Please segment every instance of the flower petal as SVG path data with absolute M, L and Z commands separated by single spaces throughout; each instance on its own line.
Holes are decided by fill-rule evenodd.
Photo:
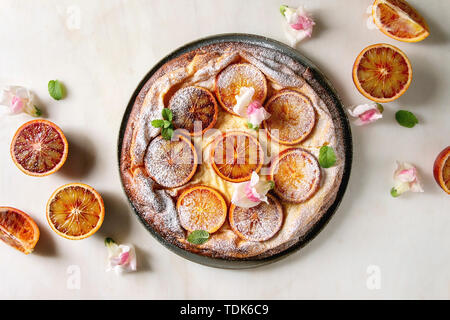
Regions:
M 235 95 L 236 101 L 236 103 L 233 108 L 233 112 L 234 112 L 242 117 L 246 117 L 246 110 L 248 106 L 252 100 L 255 90 L 253 87 L 241 87 L 240 90 L 239 95 Z
M 299 6 L 295 11 L 293 8 L 286 7 L 284 12 L 285 22 L 285 26 L 284 28 L 285 34 L 292 46 L 294 46 L 301 41 L 307 37 L 311 37 L 313 29 L 315 23 L 312 18 L 305 10 L 303 6 Z
M 349 114 L 356 119 L 354 120 L 354 124 L 359 126 L 371 123 L 377 120 L 382 118 L 382 106 L 375 103 L 364 104 L 358 105 L 352 108 L 347 109 Z

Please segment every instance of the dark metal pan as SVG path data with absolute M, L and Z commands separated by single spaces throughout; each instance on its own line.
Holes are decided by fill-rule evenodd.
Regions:
M 176 50 L 168 55 L 159 62 L 150 70 L 139 84 L 132 96 L 124 113 L 120 129 L 118 141 L 118 157 L 120 163 L 120 156 L 125 131 L 132 108 L 138 94 L 149 79 L 159 68 L 169 61 L 181 55 L 200 47 L 223 42 L 240 42 L 259 46 L 276 50 L 290 57 L 311 70 L 314 76 L 315 84 L 325 90 L 327 94 L 336 106 L 337 116 L 333 119 L 340 128 L 344 143 L 345 160 L 342 179 L 335 200 L 326 212 L 309 231 L 309 232 L 296 243 L 284 251 L 266 258 L 261 259 L 229 260 L 213 258 L 193 253 L 182 249 L 168 242 L 145 221 L 130 201 L 133 210 L 146 229 L 162 244 L 173 252 L 184 258 L 194 262 L 212 267 L 230 269 L 240 269 L 251 268 L 268 264 L 276 261 L 291 254 L 304 246 L 316 236 L 321 231 L 331 218 L 337 209 L 344 195 L 349 180 L 352 161 L 352 137 L 349 123 L 341 102 L 335 90 L 327 79 L 311 61 L 292 48 L 282 43 L 265 37 L 248 34 L 220 34 L 189 43 Z

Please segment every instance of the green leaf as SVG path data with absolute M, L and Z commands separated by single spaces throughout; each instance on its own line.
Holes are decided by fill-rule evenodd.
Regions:
M 171 140 L 173 135 L 174 131 L 171 127 L 167 128 L 163 128 L 161 132 L 162 137 L 166 140 Z
M 104 241 L 105 245 L 105 246 L 109 246 L 110 244 L 114 244 L 115 242 L 112 238 L 108 237 L 107 238 L 106 237 Z
M 164 122 L 164 128 L 167 128 L 172 127 L 172 123 L 171 122 L 167 120 L 163 120 Z
M 287 8 L 287 6 L 285 5 L 281 5 L 279 9 L 281 14 L 284 16 L 285 16 L 285 12 Z
M 418 119 L 416 117 L 412 112 L 404 110 L 400 110 L 396 112 L 395 117 L 398 123 L 403 126 L 408 128 L 412 128 L 413 127 L 418 123 Z
M 258 124 L 257 126 L 254 126 L 252 123 L 248 122 L 247 123 L 247 127 L 250 129 L 258 130 L 259 128 Z
M 48 84 L 48 89 L 50 96 L 56 100 L 60 100 L 64 97 L 65 93 L 65 89 L 62 83 L 57 80 L 50 80 Z
M 376 103 L 376 105 L 378 109 L 380 112 L 381 113 L 385 112 L 384 111 L 384 107 L 379 103 Z
M 171 110 L 167 108 L 163 108 L 162 113 L 162 115 L 163 119 L 171 122 L 173 119 L 173 115 L 172 110 Z
M 395 188 L 396 187 L 393 187 L 390 192 L 391 196 L 395 198 L 396 197 L 400 196 Z
M 320 148 L 319 157 L 319 164 L 324 168 L 328 168 L 334 165 L 336 161 L 336 156 L 332 147 L 327 146 L 323 146 Z
M 269 180 L 270 185 L 270 189 L 274 189 L 275 185 L 275 182 L 273 180 Z
M 204 230 L 196 230 L 194 231 L 188 235 L 187 239 L 190 243 L 194 244 L 199 245 L 203 244 L 208 241 L 209 237 L 210 236 L 208 232 Z
M 164 120 L 160 119 L 156 119 L 156 120 L 151 121 L 151 125 L 156 128 L 160 128 L 163 127 L 164 123 Z
M 35 105 L 34 106 L 34 110 L 33 115 L 36 117 L 40 117 L 42 115 L 42 111 Z

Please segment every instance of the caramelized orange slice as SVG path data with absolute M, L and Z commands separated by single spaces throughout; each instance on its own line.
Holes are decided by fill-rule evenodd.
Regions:
M 190 232 L 197 230 L 204 230 L 210 233 L 213 233 L 221 227 L 226 219 L 227 213 L 227 205 L 222 195 L 215 189 L 205 186 L 195 186 L 187 189 L 181 194 L 177 201 L 177 209 L 182 227 Z
M 440 152 L 436 159 L 434 163 L 433 169 L 433 173 L 436 181 L 443 190 L 449 194 L 450 194 L 450 146 Z
M 318 162 L 314 156 L 304 149 L 298 148 L 292 148 L 282 151 L 274 160 L 270 169 L 270 179 L 274 181 L 275 185 L 274 190 L 280 197 L 289 202 L 301 203 L 311 198 L 319 188 L 321 176 L 321 172 Z
M 0 207 L 0 240 L 1 240 L 12 247 L 26 254 L 31 253 L 39 239 L 40 233 L 39 228 L 32 218 L 23 212 L 17 209 L 9 207 Z
M 262 202 L 256 206 L 251 208 L 244 208 L 231 205 L 230 209 L 229 220 L 231 226 L 234 232 L 242 239 L 250 241 L 266 241 L 273 237 L 281 228 L 283 219 L 283 210 L 278 200 L 273 195 L 267 194 L 268 203 Z
M 408 58 L 400 49 L 388 44 L 375 44 L 364 49 L 358 56 L 353 67 L 353 80 L 358 90 L 367 98 L 377 102 L 387 102 L 395 100 L 405 93 L 409 86 L 412 80 L 412 68 Z
M 410 42 L 417 42 L 423 40 L 429 36 L 429 28 L 425 20 L 407 1 L 401 0 L 376 0 L 372 7 L 372 15 L 375 23 L 380 30 L 388 36 L 399 41 Z
M 263 73 L 258 69 L 252 65 L 247 63 L 242 63 L 238 64 L 233 64 L 224 69 L 217 75 L 215 85 L 215 91 L 219 102 L 225 110 L 233 114 L 233 107 L 236 103 L 235 95 L 239 95 L 241 87 L 253 87 L 255 91 L 252 99 L 258 101 L 262 104 L 266 98 L 267 92 L 267 82 Z
M 73 183 L 64 185 L 57 189 L 50 198 L 47 204 L 47 220 L 51 228 L 59 235 L 67 239 L 74 240 L 78 240 L 86 238 L 94 234 L 99 229 L 103 222 L 105 211 L 103 200 L 99 193 L 94 189 L 87 185 L 79 183 Z
M 216 138 L 212 144 L 211 149 L 211 164 L 216 173 L 222 178 L 228 181 L 235 182 L 240 182 L 250 180 L 252 171 L 259 172 L 264 162 L 264 153 L 260 144 L 256 138 L 247 133 L 239 131 L 229 131 Z
M 169 107 L 173 113 L 173 123 L 176 128 L 186 129 L 191 136 L 201 134 L 213 127 L 217 120 L 218 108 L 217 103 L 211 92 L 203 88 L 195 86 L 189 86 L 176 91 L 170 100 Z M 198 126 L 195 131 L 194 125 Z
M 267 130 L 271 138 L 283 144 L 292 145 L 296 144 L 304 140 L 311 132 L 314 127 L 316 119 L 314 109 L 309 99 L 299 92 L 289 90 L 285 90 L 275 95 L 266 103 L 265 108 L 271 115 L 268 119 L 264 120 L 264 126 Z
M 193 176 L 195 174 L 198 162 L 197 155 L 195 148 L 189 140 L 183 136 L 180 135 L 173 138 L 175 141 L 166 140 L 160 136 L 157 137 L 151 141 L 147 149 L 144 160 L 145 167 L 147 172 L 152 179 L 160 185 L 167 188 L 174 188 L 186 184 Z
M 22 125 L 16 132 L 13 138 L 10 149 L 11 156 L 14 162 L 19 169 L 26 174 L 32 176 L 45 176 L 53 173 L 60 169 L 66 160 L 68 152 L 68 144 L 66 138 L 60 128 L 50 121 L 39 119 L 30 121 Z

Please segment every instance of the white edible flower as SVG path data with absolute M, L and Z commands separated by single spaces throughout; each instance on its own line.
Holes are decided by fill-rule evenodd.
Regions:
M 273 188 L 273 181 L 261 181 L 259 176 L 254 170 L 251 176 L 251 180 L 249 181 L 237 184 L 236 185 L 233 193 L 231 202 L 238 207 L 249 208 L 256 206 L 261 202 L 268 202 L 266 194 Z
M 397 161 L 397 168 L 394 173 L 394 179 L 395 185 L 391 190 L 391 194 L 393 197 L 397 197 L 403 193 L 408 191 L 417 192 L 424 192 L 418 177 L 417 170 L 412 164 L 405 162 L 401 162 Z
M 292 47 L 296 47 L 296 44 L 308 37 L 308 38 L 312 36 L 313 26 L 314 28 L 315 23 L 312 18 L 305 10 L 303 6 L 300 6 L 296 9 L 288 7 L 283 5 L 280 9 L 281 14 L 285 17 L 284 26 L 284 32 Z
M 359 126 L 371 123 L 377 120 L 382 118 L 382 113 L 384 109 L 381 104 L 377 103 L 365 103 L 367 104 L 362 104 L 355 107 L 347 109 L 350 115 L 355 118 L 354 124 Z
M 110 271 L 115 270 L 116 274 L 120 274 L 123 272 L 129 272 L 136 271 L 136 256 L 134 246 L 130 244 L 125 245 L 118 245 L 114 240 L 110 238 L 105 238 L 105 244 L 108 250 L 108 267 L 106 271 Z
M 16 114 L 24 112 L 32 116 L 37 117 L 42 114 L 39 108 L 34 105 L 34 96 L 27 88 L 19 86 L 10 86 L 3 88 L 0 94 L 0 105 L 4 106 L 9 112 L 9 114 Z

